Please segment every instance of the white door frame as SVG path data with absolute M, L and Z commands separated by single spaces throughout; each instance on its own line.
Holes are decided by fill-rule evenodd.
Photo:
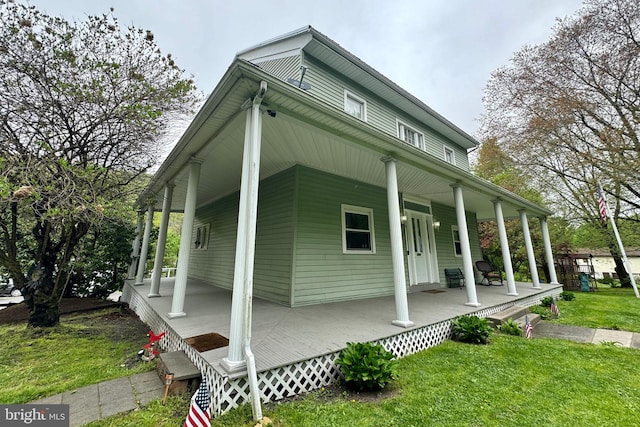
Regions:
M 439 277 L 436 246 L 433 225 L 433 218 L 431 214 L 406 209 L 405 214 L 407 218 L 406 227 L 406 237 L 409 275 L 410 285 L 417 285 L 423 283 L 439 283 Z M 414 224 L 417 223 L 420 228 L 419 232 L 414 234 Z M 415 238 L 422 238 L 422 242 L 416 241 Z M 420 245 L 423 247 L 416 250 L 416 245 Z

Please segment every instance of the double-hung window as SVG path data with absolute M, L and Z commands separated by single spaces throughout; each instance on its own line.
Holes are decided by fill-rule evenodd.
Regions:
M 424 139 L 423 134 L 419 132 L 407 125 L 401 122 L 398 122 L 398 137 L 402 140 L 408 144 L 416 147 L 421 150 L 425 150 L 424 143 Z
M 347 205 L 342 205 L 342 229 L 343 253 L 375 253 L 375 241 L 373 217 L 373 209 Z
M 462 256 L 461 244 L 460 239 L 460 235 L 459 230 L 457 226 L 452 226 L 452 236 L 453 240 L 454 252 L 455 256 Z
M 344 110 L 349 114 L 363 121 L 366 121 L 366 101 L 363 99 L 345 90 L 344 95 Z
M 449 163 L 455 165 L 455 160 L 454 151 L 450 148 L 446 146 L 444 148 L 444 160 Z
M 195 249 L 198 249 L 202 250 L 207 249 L 208 245 L 209 235 L 209 224 L 204 224 L 206 225 L 201 225 L 196 227 L 195 232 L 196 230 L 194 244 Z

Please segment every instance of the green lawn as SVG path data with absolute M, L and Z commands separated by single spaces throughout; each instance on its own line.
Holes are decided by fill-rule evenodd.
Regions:
M 59 326 L 52 328 L 27 328 L 25 322 L 21 323 L 0 325 L 0 341 L 3 347 L 0 356 L 0 404 L 23 403 L 58 393 L 95 383 L 153 369 L 153 364 L 138 362 L 137 351 L 148 341 L 146 334 L 149 329 L 132 314 L 124 315 L 116 308 L 86 313 L 64 315 Z
M 636 298 L 632 288 L 611 288 L 601 285 L 597 291 L 588 293 L 574 292 L 575 300 L 569 302 L 559 301 L 558 306 L 561 311 L 561 317 L 553 322 L 564 324 L 594 328 L 617 329 L 640 333 L 640 299 Z

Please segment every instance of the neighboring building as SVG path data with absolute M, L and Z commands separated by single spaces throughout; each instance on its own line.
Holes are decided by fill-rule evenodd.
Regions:
M 582 248 L 575 251 L 584 254 L 588 254 L 593 269 L 594 277 L 597 279 L 601 279 L 605 277 L 610 277 L 617 278 L 617 274 L 615 271 L 615 263 L 609 250 L 605 248 L 595 249 Z M 640 277 L 640 248 L 624 248 L 634 277 Z M 587 260 L 582 263 L 587 263 Z
M 394 297 L 396 317 L 386 320 L 402 328 L 414 327 L 407 305 L 408 292 L 446 287 L 445 269 L 458 268 L 463 272 L 465 285 L 459 296 L 461 305 L 481 306 L 476 290 L 477 273 L 473 262 L 482 259 L 476 221 L 494 219 L 500 228 L 507 286 L 502 289 L 515 301 L 517 296 L 503 218 L 519 218 L 523 225 L 534 289 L 541 289 L 527 224 L 532 216 L 541 220 L 547 264 L 554 265 L 545 220 L 552 212 L 471 174 L 467 150 L 477 147 L 477 141 L 317 30 L 306 27 L 240 52 L 187 130 L 137 201 L 143 212 L 164 211 L 156 259 L 161 261 L 169 212 L 184 211 L 183 230 L 169 320 L 187 316 L 184 307 L 188 278 L 232 291 L 229 349 L 220 369 L 230 375 L 246 368 L 243 346 L 246 342 L 251 296 L 291 308 L 387 296 Z M 143 241 L 136 239 L 134 254 L 146 259 L 150 227 L 148 218 Z M 156 261 L 149 297 L 158 297 L 161 262 Z M 143 269 L 137 267 L 137 283 L 142 284 Z M 134 262 L 129 276 L 136 271 Z

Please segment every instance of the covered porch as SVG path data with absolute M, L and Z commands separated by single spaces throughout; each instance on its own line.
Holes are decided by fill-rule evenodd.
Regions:
M 290 308 L 259 299 L 253 300 L 251 345 L 255 356 L 261 400 L 272 401 L 318 388 L 334 381 L 338 376 L 334 361 L 341 349 L 349 342 L 379 342 L 399 358 L 439 344 L 450 337 L 450 320 L 460 315 L 473 314 L 484 317 L 515 305 L 531 306 L 538 303 L 544 296 L 556 296 L 563 290 L 561 285 L 542 284 L 540 289 L 534 288 L 532 283 L 516 282 L 518 296 L 507 295 L 506 286 L 478 286 L 478 298 L 482 304 L 479 308 L 465 305 L 465 290 L 458 288 L 446 288 L 407 293 L 409 314 L 415 326 L 405 329 L 393 325 L 387 320 L 395 314 L 395 303 L 393 295 L 374 298 Z M 142 285 L 134 285 L 132 280 L 125 287 L 123 299 L 155 332 L 166 331 L 167 335 L 162 341 L 163 349 L 169 351 L 183 350 L 200 370 L 206 374 L 212 391 L 213 413 L 219 414 L 246 401 L 249 396 L 246 372 L 238 372 L 230 376 L 220 362 L 228 356 L 229 346 L 200 353 L 183 340 L 187 338 L 208 333 L 216 333 L 229 338 L 232 292 L 195 280 L 189 279 L 185 301 L 185 317 L 169 318 L 175 278 L 162 278 L 160 285 L 161 297 L 148 298 L 152 282 L 146 279 Z

